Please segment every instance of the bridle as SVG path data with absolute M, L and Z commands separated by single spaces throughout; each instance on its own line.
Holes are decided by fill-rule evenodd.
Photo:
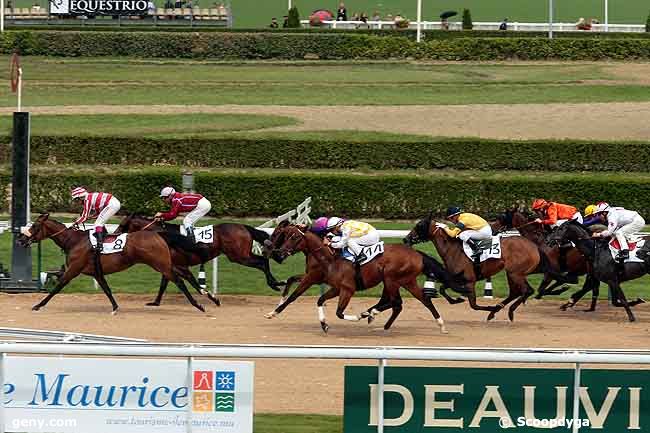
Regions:
M 69 229 L 70 228 L 63 226 L 65 227 L 55 233 L 46 237 L 46 238 L 43 239 L 52 238 L 53 238 L 59 235 L 65 231 Z M 27 246 L 31 246 L 32 245 L 34 241 L 33 238 L 33 234 L 28 237 Z M 40 227 L 39 230 L 41 229 Z

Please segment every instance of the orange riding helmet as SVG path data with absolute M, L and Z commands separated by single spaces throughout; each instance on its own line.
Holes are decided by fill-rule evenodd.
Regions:
M 532 207 L 532 209 L 535 210 L 542 210 L 549 206 L 550 203 L 545 200 L 546 199 L 537 199 L 533 202 Z

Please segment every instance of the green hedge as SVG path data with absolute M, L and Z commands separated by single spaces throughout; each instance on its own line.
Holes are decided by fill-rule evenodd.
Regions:
M 24 55 L 65 56 L 125 56 L 171 58 L 252 59 L 302 59 L 309 55 L 316 55 L 322 59 L 375 59 L 406 58 L 440 60 L 496 60 L 517 58 L 529 60 L 560 59 L 569 60 L 630 59 L 650 59 L 650 39 L 589 39 L 497 38 L 464 38 L 434 39 L 418 44 L 411 39 L 398 37 L 394 38 L 346 33 L 245 33 L 103 32 L 9 31 L 0 35 L 0 50 L 7 55 L 17 49 Z
M 319 27 L 290 29 L 286 28 L 271 31 L 267 28 L 254 28 L 250 29 L 214 27 L 152 26 L 122 24 L 120 27 L 70 25 L 66 26 L 53 25 L 41 26 L 8 26 L 11 31 L 61 31 L 84 32 L 136 32 L 199 33 L 261 33 L 284 34 L 336 34 L 369 35 L 392 37 L 404 37 L 415 40 L 417 34 L 416 30 L 404 29 L 399 30 L 391 29 L 335 29 Z M 548 38 L 548 32 L 536 31 L 508 31 L 486 30 L 458 31 L 422 30 L 423 39 L 448 39 L 473 37 L 484 38 Z M 584 39 L 627 39 L 650 38 L 650 34 L 644 33 L 616 32 L 563 31 L 554 33 L 554 38 Z
M 261 139 L 232 138 L 158 139 L 106 137 L 33 136 L 31 140 L 31 161 L 36 164 L 149 165 L 179 165 L 210 168 L 241 168 L 386 169 L 458 169 L 491 170 L 590 171 L 644 172 L 650 165 L 650 143 L 593 142 L 585 141 L 511 141 L 476 139 L 442 139 L 438 141 L 406 142 L 374 142 L 297 140 L 278 138 Z M 10 149 L 7 143 L 0 147 L 0 163 L 9 163 Z
M 650 215 L 650 176 L 641 174 L 623 176 L 602 174 L 582 175 L 560 174 L 499 174 L 468 172 L 427 172 L 415 173 L 377 172 L 361 173 L 275 170 L 271 172 L 260 170 L 228 170 L 224 171 L 195 171 L 195 187 L 212 201 L 214 215 L 243 216 L 279 214 L 294 206 L 308 196 L 313 196 L 313 214 L 338 214 L 351 217 L 382 218 L 417 218 L 432 210 L 441 212 L 452 204 L 461 204 L 468 210 L 490 215 L 516 203 L 530 203 L 535 197 L 544 197 L 581 206 L 600 200 L 638 210 L 646 215 Z M 107 170 L 70 169 L 54 170 L 50 168 L 32 167 L 31 194 L 33 211 L 79 211 L 70 204 L 69 191 L 73 185 L 84 185 L 92 189 L 112 191 L 122 202 L 124 212 L 137 211 L 152 214 L 164 207 L 158 196 L 160 187 L 169 183 L 180 185 L 181 171 L 177 169 Z M 9 178 L 6 170 L 0 174 L 2 190 L 6 188 Z

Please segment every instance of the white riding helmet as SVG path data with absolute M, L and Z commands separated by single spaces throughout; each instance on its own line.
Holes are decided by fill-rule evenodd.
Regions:
M 176 192 L 174 188 L 169 186 L 163 188 L 160 193 L 160 197 L 168 197 L 172 195 Z
M 337 226 L 343 223 L 345 220 L 341 218 L 337 217 L 331 217 L 328 219 L 327 226 L 327 230 L 329 230 L 333 229 Z
M 76 187 L 71 191 L 71 195 L 73 199 L 84 199 L 88 196 L 88 192 L 85 188 L 81 187 Z
M 598 213 L 607 212 L 610 210 L 610 206 L 608 203 L 604 202 L 601 202 L 597 204 L 597 207 L 596 212 Z

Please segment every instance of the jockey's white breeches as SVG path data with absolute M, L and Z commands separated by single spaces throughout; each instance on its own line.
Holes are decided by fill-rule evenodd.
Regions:
M 492 231 L 491 226 L 487 225 L 479 230 L 466 230 L 461 232 L 458 236 L 458 238 L 465 242 L 469 240 L 488 240 L 492 238 Z
M 99 214 L 96 218 L 94 226 L 97 227 L 104 227 L 108 220 L 113 216 L 120 210 L 121 204 L 117 198 L 112 197 L 104 208 Z
M 373 245 L 379 242 L 380 240 L 379 234 L 377 230 L 371 230 L 365 235 L 358 237 L 353 238 L 349 238 L 347 242 L 347 246 L 349 249 L 355 256 L 360 254 L 363 248 L 364 247 Z
M 614 235 L 619 242 L 622 250 L 629 250 L 628 240 L 631 236 L 640 231 L 645 227 L 645 219 L 638 214 L 631 223 L 625 225 L 620 227 L 615 231 Z
M 583 218 L 580 212 L 576 212 L 572 217 L 571 220 L 579 222 L 581 224 L 583 224 Z M 550 226 L 554 228 L 560 226 L 569 220 L 563 219 L 558 221 L 554 224 Z
M 197 206 L 190 212 L 185 216 L 183 220 L 183 224 L 186 228 L 190 227 L 194 227 L 195 223 L 201 218 L 207 214 L 211 209 L 211 202 L 204 197 L 198 201 Z

